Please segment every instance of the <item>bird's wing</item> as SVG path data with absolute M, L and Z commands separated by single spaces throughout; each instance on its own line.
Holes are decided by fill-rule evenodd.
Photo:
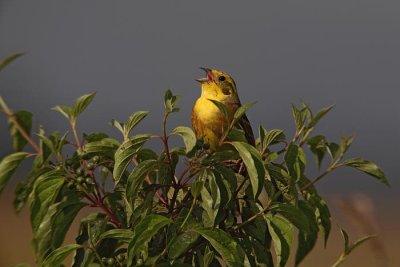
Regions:
M 255 140 L 254 135 L 250 122 L 247 117 L 246 114 L 244 114 L 237 123 L 237 126 L 243 130 L 248 143 L 254 146 L 255 146 Z

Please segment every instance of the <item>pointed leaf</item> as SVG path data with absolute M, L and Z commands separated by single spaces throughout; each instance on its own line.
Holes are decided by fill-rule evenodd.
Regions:
M 141 121 L 147 116 L 149 112 L 147 111 L 137 111 L 130 116 L 128 120 L 124 126 L 124 130 L 125 136 L 128 136 L 132 129 Z
M 73 116 L 73 111 L 71 107 L 67 106 L 56 106 L 52 108 L 51 109 L 59 112 L 68 119 L 70 120 Z
M 29 154 L 25 152 L 17 152 L 4 157 L 0 162 L 0 194 L 1 194 L 16 169 L 19 165 Z
M 257 103 L 257 101 L 253 101 L 255 102 L 248 103 L 241 106 L 237 109 L 234 115 L 233 120 L 233 124 L 236 124 L 245 113 L 248 110 L 255 104 Z
M 207 99 L 210 101 L 215 105 L 216 105 L 219 110 L 223 113 L 225 118 L 229 121 L 231 120 L 231 114 L 225 105 L 221 102 L 217 101 L 213 99 Z
M 77 118 L 87 107 L 91 102 L 95 96 L 96 94 L 94 91 L 93 93 L 87 94 L 80 97 L 76 100 L 72 108 L 72 114 L 74 118 Z
M 18 58 L 24 55 L 26 53 L 17 53 L 15 54 L 14 54 L 5 59 L 4 58 L 1 62 L 0 60 L 0 72 L 3 69 L 9 64 L 14 61 Z
M 359 158 L 354 158 L 352 159 L 346 160 L 343 164 L 343 165 L 352 167 L 357 169 L 376 178 L 383 183 L 389 187 L 389 183 L 385 176 L 383 171 L 374 163 L 370 161 Z

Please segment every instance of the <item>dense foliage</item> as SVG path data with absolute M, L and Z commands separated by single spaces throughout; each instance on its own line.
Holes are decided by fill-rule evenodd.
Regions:
M 315 115 L 305 103 L 300 108 L 292 106 L 296 130 L 291 139 L 280 129 L 267 130 L 260 125 L 256 148 L 247 144 L 242 131 L 234 127 L 235 123 L 251 105 L 243 105 L 229 121 L 233 121 L 225 130 L 221 141 L 227 148 L 216 153 L 206 154 L 207 145 L 196 139 L 190 127 L 180 126 L 169 132 L 166 122 L 172 114 L 179 111 L 177 104 L 179 98 L 167 90 L 164 99 L 165 110 L 160 134 L 139 134 L 134 129 L 149 113 L 144 111 L 134 112 L 124 124 L 113 119 L 112 124 L 122 135 L 117 139 L 100 132 L 84 134 L 78 132 L 78 118 L 94 98 L 94 93 L 82 96 L 71 106 L 57 106 L 53 108 L 66 118 L 71 127 L 71 133 L 46 133 L 42 127 L 32 134 L 32 114 L 27 111 L 12 111 L 0 97 L 0 110 L 8 117 L 14 151 L 0 161 L 0 192 L 2 191 L 21 162 L 33 158 L 27 180 L 16 185 L 14 206 L 18 213 L 26 205 L 30 210 L 34 249 L 38 266 L 59 266 L 70 253 L 75 253 L 72 266 L 225 266 L 285 266 L 291 253 L 295 250 L 295 265 L 299 264 L 314 246 L 320 233 L 327 242 L 331 229 L 331 218 L 328 206 L 315 187 L 315 183 L 336 169 L 347 166 L 355 168 L 388 184 L 383 172 L 372 162 L 359 158 L 345 159 L 345 154 L 352 142 L 353 137 L 342 137 L 338 143 L 328 141 L 323 135 L 313 135 L 314 127 L 333 107 L 324 108 Z M 64 238 L 72 222 L 82 208 L 92 209 L 92 213 L 81 220 L 75 244 L 63 244 Z M 311 180 L 306 171 L 307 162 L 305 148 L 309 149 L 316 159 L 318 166 L 328 166 L 316 177 Z M 342 231 L 345 238 L 345 250 L 336 264 L 340 264 L 354 248 L 369 237 L 360 240 L 353 244 L 349 243 L 346 232 Z M 161 150 L 159 154 L 145 146 L 149 139 L 159 139 Z M 170 136 L 181 136 L 184 147 L 171 147 Z M 19 56 L 15 55 L 0 63 L 0 70 Z M 223 103 L 215 104 L 224 111 Z M 24 148 L 29 143 L 33 150 Z M 300 244 L 294 249 L 295 241 Z

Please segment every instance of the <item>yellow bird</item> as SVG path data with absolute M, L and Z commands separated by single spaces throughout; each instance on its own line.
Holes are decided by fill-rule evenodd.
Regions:
M 206 73 L 206 77 L 198 79 L 197 80 L 201 85 L 201 95 L 194 104 L 192 111 L 192 126 L 197 138 L 204 141 L 204 143 L 209 144 L 209 151 L 217 151 L 222 133 L 223 127 L 228 126 L 231 122 L 226 119 L 223 113 L 211 100 L 215 100 L 224 104 L 230 112 L 232 116 L 241 105 L 235 82 L 227 73 L 221 71 L 208 68 L 202 68 Z M 255 145 L 254 135 L 249 120 L 244 114 L 235 126 L 243 130 L 248 143 L 252 145 Z

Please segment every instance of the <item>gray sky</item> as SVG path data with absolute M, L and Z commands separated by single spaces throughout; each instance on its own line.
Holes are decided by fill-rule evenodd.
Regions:
M 35 125 L 43 124 L 48 131 L 68 128 L 65 120 L 49 108 L 58 104 L 70 104 L 77 97 L 92 90 L 98 92 L 93 104 L 81 118 L 79 127 L 83 131 L 103 131 L 117 134 L 108 123 L 113 118 L 124 120 L 135 110 L 148 110 L 152 112 L 139 129 L 146 132 L 159 132 L 163 92 L 167 88 L 180 95 L 182 111 L 173 117 L 174 122 L 171 127 L 177 124 L 190 125 L 190 112 L 192 103 L 200 93 L 199 86 L 194 80 L 204 74 L 197 68 L 201 66 L 218 68 L 231 74 L 235 78 L 242 102 L 259 101 L 249 114 L 254 130 L 261 123 L 267 128 L 282 128 L 290 133 L 293 129 L 290 104 L 303 100 L 316 109 L 335 103 L 335 108 L 321 124 L 317 132 L 325 134 L 333 141 L 344 135 L 356 134 L 356 140 L 348 156 L 360 156 L 377 162 L 385 170 L 393 189 L 388 189 L 371 178 L 352 170 L 341 171 L 322 182 L 319 187 L 326 194 L 359 191 L 369 192 L 375 199 L 398 196 L 399 176 L 398 159 L 400 128 L 399 118 L 400 74 L 400 2 L 376 0 L 300 1 L 224 1 L 40 1 L 1 0 L 0 5 L 0 59 L 22 50 L 30 53 L 10 66 L 0 74 L 0 92 L 12 109 L 28 109 L 35 114 Z M 0 119 L 0 156 L 11 151 L 5 119 Z

